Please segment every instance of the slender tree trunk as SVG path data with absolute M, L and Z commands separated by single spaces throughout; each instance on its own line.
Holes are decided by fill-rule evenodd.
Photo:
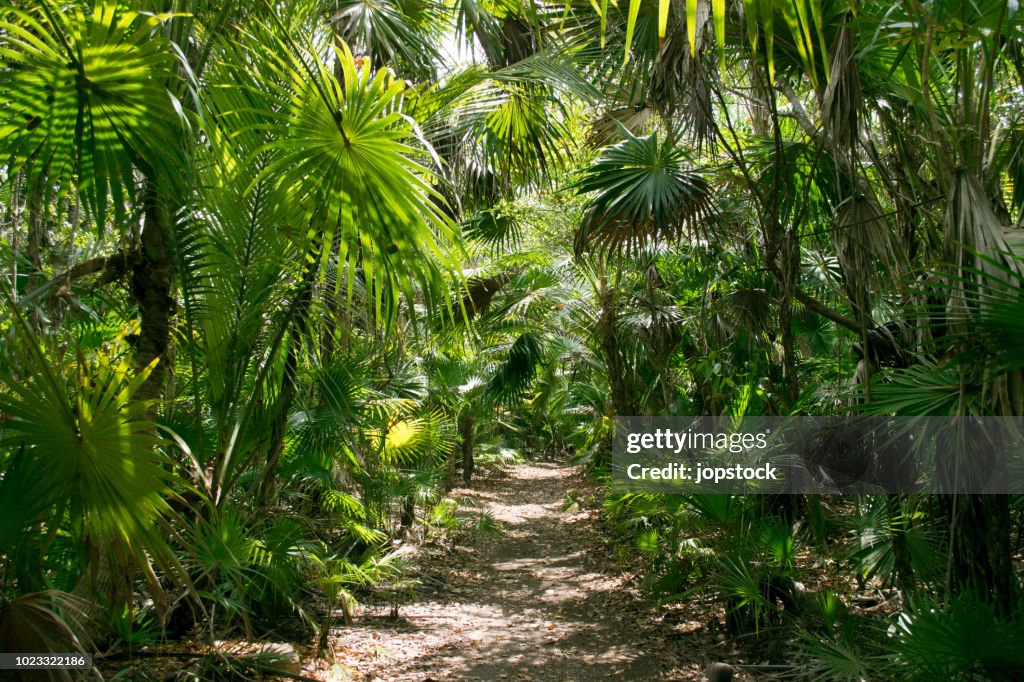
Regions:
M 469 485 L 474 471 L 474 453 L 475 419 L 473 413 L 467 408 L 463 413 L 459 426 L 459 430 L 461 438 L 461 446 L 463 473 L 463 480 L 466 485 Z
M 139 257 L 131 270 L 131 288 L 139 310 L 140 326 L 138 336 L 134 339 L 136 371 L 142 372 L 156 360 L 155 365 L 135 396 L 137 400 L 152 400 L 160 397 L 166 375 L 171 322 L 175 309 L 175 302 L 172 296 L 172 266 L 167 242 L 171 228 L 168 208 L 153 183 L 149 182 L 145 195 L 144 225 L 140 237 Z M 149 411 L 150 419 L 156 416 L 155 404 Z
M 259 497 L 261 508 L 268 509 L 275 496 L 275 484 L 278 465 L 285 446 L 285 437 L 290 406 L 295 394 L 295 377 L 298 366 L 297 352 L 302 340 L 297 324 L 293 329 L 285 363 L 284 375 L 278 400 L 277 415 L 272 428 L 271 443 L 261 481 Z
M 793 405 L 799 397 L 799 383 L 797 371 L 796 342 L 792 327 L 793 303 L 797 290 L 799 274 L 799 242 L 793 231 L 788 230 L 773 217 L 770 225 L 765 226 L 764 235 L 766 250 L 766 264 L 778 283 L 779 291 L 777 296 L 779 335 L 783 359 L 783 371 L 784 391 L 788 404 Z
M 145 193 L 144 225 L 140 238 L 139 257 L 133 263 L 131 271 L 131 288 L 139 310 L 140 327 L 138 335 L 133 339 L 136 372 L 142 372 L 156 360 L 156 364 L 145 381 L 136 392 L 134 398 L 140 402 L 160 398 L 165 375 L 171 318 L 174 312 L 174 302 L 171 296 L 172 272 L 166 240 L 170 228 L 168 214 L 154 186 L 150 183 Z M 114 608 L 131 600 L 131 592 L 125 554 L 116 546 L 105 546 L 92 552 L 90 571 L 80 578 L 73 593 L 88 600 L 82 619 L 86 629 L 96 634 L 109 632 L 110 626 L 105 622 L 103 601 Z M 146 418 L 154 419 L 157 411 L 155 403 L 146 410 Z
M 42 268 L 42 250 L 45 241 L 44 222 L 43 189 L 45 176 L 40 176 L 33 182 L 27 199 L 28 219 L 28 235 L 27 252 L 33 269 L 28 274 L 27 291 L 37 288 Z
M 405 497 L 403 504 L 403 508 L 400 521 L 400 527 L 403 529 L 407 529 L 411 527 L 415 521 L 415 496 L 410 494 Z
M 45 173 L 36 178 L 30 188 L 27 202 L 28 216 L 28 235 L 27 252 L 31 265 L 26 282 L 26 293 L 30 293 L 38 287 L 41 281 L 42 265 L 42 251 L 47 245 L 45 225 L 45 216 L 46 208 L 43 203 L 45 179 Z M 33 306 L 29 316 L 29 324 L 38 332 L 42 326 L 43 314 L 40 306 Z
M 314 283 L 322 248 L 316 248 L 313 252 L 317 255 L 307 263 L 300 290 L 297 294 L 293 306 L 295 312 L 291 321 L 290 340 L 288 347 L 281 387 L 277 401 L 276 414 L 271 437 L 271 444 L 261 480 L 259 498 L 261 507 L 266 509 L 274 499 L 277 467 L 284 449 L 288 416 L 296 391 L 296 378 L 298 370 L 298 354 L 302 344 L 302 326 L 307 318 L 312 302 Z
M 785 383 L 787 400 L 790 406 L 797 402 L 799 395 L 799 386 L 797 374 L 797 366 L 795 345 L 795 338 L 792 328 L 792 295 L 787 291 L 780 297 L 779 306 L 780 339 L 783 355 L 783 376 Z
M 10 288 L 14 302 L 18 302 L 18 258 L 16 257 L 19 252 L 19 234 L 21 219 L 21 211 L 22 189 L 24 177 L 24 172 L 19 172 L 14 179 L 10 203 L 7 207 L 6 224 L 10 226 L 11 234 L 10 238 L 11 250 L 15 256 L 11 260 L 11 275 Z
M 446 493 L 454 487 L 457 476 L 456 472 L 458 463 L 461 453 L 460 445 L 457 441 L 453 441 L 446 455 L 446 473 L 444 485 L 444 490 Z
M 615 414 L 622 416 L 636 416 L 640 408 L 635 393 L 635 387 L 626 374 L 626 368 L 619 345 L 618 332 L 616 327 L 617 315 L 616 291 L 602 277 L 598 293 L 600 310 L 599 325 L 599 345 L 605 360 L 611 392 L 612 407 Z

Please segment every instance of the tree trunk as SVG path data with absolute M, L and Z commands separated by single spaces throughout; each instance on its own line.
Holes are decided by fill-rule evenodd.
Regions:
M 1009 618 L 1013 615 L 1017 594 L 1010 547 L 1010 518 L 1009 495 L 956 495 L 942 497 L 942 502 L 949 524 L 949 562 L 947 574 L 947 588 L 954 593 L 970 590 L 975 590 L 991 599 L 1003 617 Z
M 281 387 L 276 407 L 276 415 L 271 434 L 271 444 L 261 480 L 259 498 L 261 508 L 266 509 L 274 499 L 277 468 L 285 446 L 285 438 L 290 407 L 296 392 L 296 378 L 298 371 L 298 353 L 302 344 L 302 326 L 308 315 L 312 303 L 313 290 L 321 248 L 317 248 L 312 252 L 316 255 L 308 262 L 304 272 L 302 288 L 297 294 L 293 306 L 294 314 L 291 321 L 290 340 L 287 351 Z
M 778 297 L 779 336 L 783 359 L 784 394 L 790 407 L 799 399 L 799 387 L 798 364 L 796 352 L 796 341 L 792 326 L 793 302 L 798 288 L 800 249 L 799 240 L 793 229 L 789 229 L 775 222 L 774 226 L 765 230 L 766 258 L 769 268 L 775 276 L 780 289 Z
M 26 282 L 25 293 L 29 294 L 39 286 L 42 280 L 42 251 L 47 246 L 45 224 L 45 216 L 46 208 L 43 203 L 43 198 L 45 179 L 45 174 L 37 177 L 31 185 L 27 201 L 28 217 L 28 237 L 27 250 L 31 265 Z M 41 306 L 32 306 L 28 318 L 29 323 L 37 333 L 42 327 L 43 313 Z
M 133 266 L 131 273 L 131 286 L 133 295 L 138 305 L 140 325 L 138 336 L 134 338 L 136 372 L 143 372 L 151 363 L 156 362 L 145 382 L 140 387 L 135 396 L 137 400 L 154 400 L 161 396 L 167 366 L 171 322 L 175 309 L 175 302 L 172 296 L 172 267 L 167 242 L 171 229 L 168 209 L 151 181 L 145 193 L 145 211 L 144 224 L 140 238 L 139 258 Z M 155 403 L 148 411 L 149 418 L 154 418 L 156 414 Z
M 462 455 L 463 477 L 463 481 L 467 486 L 470 484 L 474 468 L 474 452 L 475 418 L 471 411 L 466 410 L 463 415 L 460 421 L 461 451 Z
M 403 529 L 407 529 L 411 527 L 415 521 L 415 496 L 410 494 L 405 497 L 400 522 L 400 527 Z
M 619 347 L 618 332 L 616 327 L 617 313 L 616 291 L 602 279 L 598 293 L 600 309 L 599 328 L 599 345 L 605 360 L 611 393 L 612 408 L 615 414 L 621 416 L 637 416 L 639 409 L 634 384 L 626 374 L 626 366 Z
M 274 500 L 276 489 L 276 474 L 279 462 L 285 446 L 285 438 L 290 405 L 295 395 L 295 378 L 298 368 L 298 349 L 301 343 L 301 334 L 297 325 L 292 328 L 292 336 L 287 353 L 283 379 L 277 407 L 278 413 L 273 425 L 271 435 L 271 445 L 269 450 L 260 485 L 259 502 L 261 509 L 266 510 Z

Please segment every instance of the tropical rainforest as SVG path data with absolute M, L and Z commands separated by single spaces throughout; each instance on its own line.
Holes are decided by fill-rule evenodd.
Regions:
M 624 492 L 608 485 L 616 416 L 878 415 L 1020 416 L 1024 411 L 1024 18 L 1014 1 L 891 0 L 289 0 L 277 2 L 4 0 L 0 27 L 0 652 L 92 654 L 92 670 L 3 671 L 17 679 L 362 679 L 337 645 L 339 635 L 394 622 L 436 588 L 413 546 L 498 542 L 514 529 L 472 491 L 509 495 L 516 470 L 574 476 L 536 544 L 584 541 L 556 517 L 589 511 L 594 538 L 641 595 L 648 620 L 704 609 L 698 628 L 717 649 L 674 648 L 676 671 L 602 672 L 617 679 L 1020 679 L 1024 674 L 1024 500 L 1015 494 L 683 495 Z M 325 664 L 290 668 L 266 642 L 288 642 Z M 498 631 L 473 644 L 483 657 L 504 635 Z M 515 679 L 570 679 L 538 668 Z M 443 562 L 456 568 L 471 555 L 454 550 Z M 388 619 L 368 616 L 380 602 L 391 606 Z

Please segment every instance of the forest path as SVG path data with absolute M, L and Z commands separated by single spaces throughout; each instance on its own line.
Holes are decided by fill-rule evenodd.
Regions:
M 471 497 L 505 526 L 501 535 L 472 534 L 462 545 L 432 556 L 423 575 L 426 585 L 437 585 L 435 596 L 402 607 L 398 623 L 388 623 L 385 608 L 361 615 L 355 628 L 341 629 L 334 641 L 339 663 L 366 676 L 367 680 L 421 681 L 440 680 L 546 680 L 564 682 L 608 679 L 625 680 L 701 680 L 703 633 L 698 623 L 682 628 L 664 621 L 657 608 L 639 594 L 612 556 L 610 545 L 600 527 L 598 509 L 563 511 L 567 493 L 586 494 L 590 486 L 579 472 L 557 464 L 527 463 L 507 469 L 504 477 L 475 481 L 472 488 L 452 491 L 453 495 Z

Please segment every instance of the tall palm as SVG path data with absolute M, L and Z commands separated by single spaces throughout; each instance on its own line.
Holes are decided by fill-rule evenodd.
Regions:
M 587 209 L 575 238 L 577 258 L 593 253 L 593 264 L 586 268 L 601 312 L 593 330 L 599 339 L 612 389 L 612 401 L 618 414 L 640 414 L 641 401 L 636 392 L 639 384 L 630 374 L 626 337 L 620 325 L 626 306 L 617 256 L 637 254 L 647 263 L 641 268 L 648 273 L 655 269 L 652 254 L 660 242 L 678 242 L 686 237 L 696 239 L 699 230 L 708 228 L 716 213 L 710 185 L 704 177 L 690 168 L 685 151 L 670 137 L 660 141 L 656 132 L 644 137 L 637 137 L 623 129 L 626 139 L 605 149 L 593 163 L 582 171 L 576 184 L 578 191 L 588 193 Z

